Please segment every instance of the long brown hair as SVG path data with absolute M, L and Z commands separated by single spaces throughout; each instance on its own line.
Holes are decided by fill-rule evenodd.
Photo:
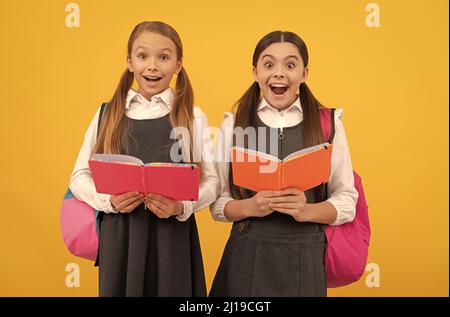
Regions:
M 125 120 L 125 104 L 127 95 L 129 90 L 132 86 L 134 79 L 133 73 L 127 68 L 122 75 L 116 90 L 106 110 L 102 119 L 97 142 L 92 153 L 112 153 L 117 154 L 123 151 L 127 152 L 129 148 L 128 139 L 128 131 L 127 120 Z M 170 122 L 172 127 L 184 127 L 188 129 L 190 138 L 189 140 L 183 140 L 183 144 L 189 145 L 189 151 L 182 151 L 190 153 L 188 159 L 192 162 L 192 150 L 193 144 L 192 140 L 193 136 L 192 131 L 194 94 L 189 79 L 183 66 L 177 77 L 175 95 L 170 114 Z M 127 51 L 128 57 L 131 57 L 132 46 L 137 37 L 143 32 L 147 31 L 159 34 L 168 38 L 175 44 L 176 50 L 177 60 L 182 62 L 183 54 L 183 48 L 181 40 L 177 32 L 169 25 L 165 23 L 157 21 L 143 22 L 135 26 L 128 40 Z
M 314 96 L 306 84 L 302 82 L 299 87 L 299 93 L 303 114 L 304 142 L 306 147 L 316 145 L 323 142 L 319 110 L 321 108 L 325 108 Z M 236 113 L 234 127 L 240 127 L 244 129 L 250 126 L 255 127 L 257 118 L 257 109 L 261 99 L 260 92 L 260 88 L 257 82 L 254 82 L 244 94 L 236 103 L 234 107 Z M 283 31 L 274 31 L 264 36 L 257 44 L 253 54 L 252 65 L 256 68 L 259 57 L 262 52 L 273 43 L 286 42 L 292 43 L 296 46 L 303 61 L 305 69 L 308 65 L 309 57 L 307 47 L 304 41 L 295 33 Z M 233 185 L 232 169 L 230 165 L 230 188 L 233 198 L 238 199 L 248 198 L 251 194 L 249 190 Z M 240 226 L 242 231 L 250 224 L 249 220 L 242 220 Z M 233 145 L 236 145 L 236 139 L 233 137 Z

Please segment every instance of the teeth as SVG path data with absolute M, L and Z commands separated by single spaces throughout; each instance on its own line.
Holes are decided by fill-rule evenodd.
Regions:
M 151 80 L 157 80 L 161 78 L 162 77 L 152 76 L 142 76 L 146 79 Z
M 284 84 L 272 84 L 269 86 L 274 87 L 283 88 L 287 88 L 288 86 Z

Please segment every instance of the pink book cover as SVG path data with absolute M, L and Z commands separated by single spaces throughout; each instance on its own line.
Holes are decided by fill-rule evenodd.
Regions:
M 198 196 L 199 179 L 200 169 L 198 166 L 190 164 L 164 163 L 151 163 L 145 164 L 137 158 L 132 156 L 116 154 L 94 154 L 89 161 L 89 165 L 96 189 L 98 193 L 117 195 L 129 192 L 139 192 L 144 194 L 151 193 L 158 194 L 174 200 L 183 200 L 198 201 Z

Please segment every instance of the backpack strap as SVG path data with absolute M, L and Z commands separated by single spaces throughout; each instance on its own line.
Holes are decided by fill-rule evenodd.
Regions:
M 101 121 L 105 110 L 108 104 L 106 103 L 102 103 L 102 105 L 101 105 L 99 114 L 97 130 L 97 138 L 99 133 Z
M 331 108 L 330 115 L 330 120 L 331 126 L 330 137 L 328 141 L 331 144 L 334 138 L 335 130 L 335 110 L 336 110 L 335 108 Z
M 96 209 L 94 212 L 95 216 L 97 231 L 100 236 L 100 231 L 101 223 L 103 216 L 103 212 L 98 212 Z M 99 114 L 97 130 L 97 138 L 98 138 L 101 122 L 104 112 L 107 106 L 107 103 L 102 103 Z M 98 267 L 99 265 L 99 251 L 95 260 L 94 267 Z
M 330 115 L 329 119 L 330 121 L 328 124 L 328 119 L 324 112 L 324 116 L 323 117 L 321 113 L 321 121 L 322 129 L 324 137 L 325 139 L 328 135 L 328 143 L 332 144 L 333 138 L 334 140 L 335 128 L 335 108 L 330 108 Z M 319 196 L 322 201 L 325 201 L 327 197 L 327 193 L 328 183 L 325 183 L 321 185 Z M 326 229 L 326 225 L 322 227 Z

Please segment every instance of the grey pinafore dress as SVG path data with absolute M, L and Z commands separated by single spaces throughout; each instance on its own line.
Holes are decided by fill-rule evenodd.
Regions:
M 174 216 L 167 219 L 160 219 L 149 210 L 144 209 L 144 203 L 128 214 L 104 214 L 101 223 L 99 253 L 98 259 L 99 269 L 99 296 L 206 296 L 206 288 L 203 265 L 198 233 L 194 214 L 186 222 L 180 222 Z M 127 117 L 130 129 L 130 144 L 134 144 L 127 154 L 140 158 L 144 163 L 155 162 L 171 162 L 169 152 L 174 140 L 170 139 L 171 126 L 169 120 L 169 114 L 161 118 L 145 120 L 135 120 Z
M 209 295 L 213 297 L 281 296 L 294 297 L 304 296 L 310 297 L 327 295 L 326 280 L 324 261 L 326 242 L 325 235 L 321 224 L 306 222 L 297 222 L 292 216 L 275 211 L 271 214 L 263 218 L 252 217 L 249 227 L 241 233 L 239 229 L 239 223 L 234 223 Z M 266 127 L 267 153 L 269 149 L 269 134 L 271 129 L 278 134 L 278 157 L 283 158 L 292 153 L 304 148 L 303 133 L 303 122 L 291 127 L 284 128 L 283 132 L 265 125 L 258 116 L 257 127 Z M 322 200 L 324 185 L 305 192 L 308 204 Z

